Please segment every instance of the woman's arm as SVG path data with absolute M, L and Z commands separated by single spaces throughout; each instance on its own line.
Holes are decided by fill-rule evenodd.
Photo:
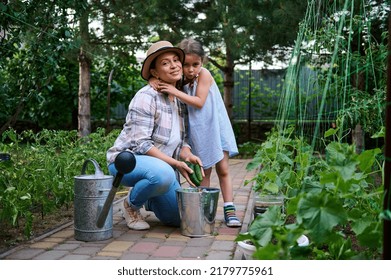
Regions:
M 211 84 L 212 84 L 213 78 L 209 71 L 204 68 L 202 68 L 200 72 L 198 77 L 198 81 L 196 91 L 196 95 L 194 96 L 189 95 L 177 89 L 173 86 L 162 82 L 159 85 L 159 89 L 161 92 L 165 92 L 172 95 L 177 97 L 183 102 L 190 106 L 200 109 L 202 108 L 205 102 L 208 95 Z
M 176 168 L 178 164 L 178 160 L 175 159 L 167 155 L 162 152 L 157 148 L 154 146 L 152 146 L 148 151 L 146 154 L 150 156 L 152 156 L 160 159 L 164 161 L 173 167 Z

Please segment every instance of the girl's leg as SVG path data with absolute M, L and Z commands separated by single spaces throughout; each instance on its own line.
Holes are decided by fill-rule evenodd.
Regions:
M 232 202 L 233 200 L 233 189 L 231 177 L 229 171 L 229 161 L 228 163 L 229 157 L 228 152 L 224 152 L 224 156 L 222 160 L 216 164 L 216 172 L 218 176 L 221 189 L 224 202 Z
M 236 209 L 233 203 L 233 191 L 232 180 L 229 171 L 229 156 L 228 152 L 224 151 L 224 157 L 221 161 L 216 164 L 216 172 L 218 176 L 223 198 L 224 204 L 224 215 L 227 226 L 232 227 L 240 227 L 241 223 L 236 215 Z
M 212 170 L 212 166 L 211 168 L 205 169 L 204 170 L 205 176 L 202 181 L 201 180 L 200 186 L 209 187 L 210 185 L 210 178 Z

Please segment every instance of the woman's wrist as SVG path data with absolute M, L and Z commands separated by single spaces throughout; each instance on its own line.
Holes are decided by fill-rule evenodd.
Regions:
M 181 166 L 181 161 L 177 160 L 175 160 L 174 164 L 171 166 L 175 169 L 179 169 Z
M 190 160 L 188 159 L 193 155 L 190 150 L 191 149 L 189 149 L 185 147 L 184 148 L 183 146 L 182 151 L 180 155 L 180 158 L 184 161 Z

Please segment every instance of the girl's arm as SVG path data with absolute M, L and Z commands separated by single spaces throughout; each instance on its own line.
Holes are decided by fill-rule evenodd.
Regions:
M 158 91 L 159 80 L 157 78 L 153 77 L 151 77 L 148 81 L 149 85 L 154 89 Z
M 195 96 L 191 96 L 177 89 L 173 86 L 165 83 L 159 83 L 159 90 L 175 96 L 188 105 L 194 107 L 198 109 L 202 108 L 206 100 L 211 85 L 213 80 L 212 76 L 208 70 L 204 68 L 202 68 L 199 74 L 198 79 L 197 87 Z

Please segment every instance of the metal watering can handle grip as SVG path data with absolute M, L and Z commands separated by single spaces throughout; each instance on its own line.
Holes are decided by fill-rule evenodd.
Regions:
M 82 175 L 84 175 L 87 167 L 87 164 L 90 162 L 94 165 L 95 169 L 95 175 L 98 176 L 104 176 L 104 174 L 98 163 L 95 159 L 90 158 L 85 161 L 82 167 L 81 174 Z

